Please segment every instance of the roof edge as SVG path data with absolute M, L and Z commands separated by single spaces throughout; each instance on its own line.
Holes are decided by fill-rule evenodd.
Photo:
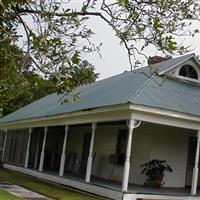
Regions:
M 130 104 L 129 108 L 134 112 L 136 119 L 144 121 L 148 121 L 153 123 L 164 124 L 171 126 L 173 126 L 191 129 L 194 130 L 200 130 L 200 117 L 188 114 L 175 111 L 152 107 L 143 105 L 131 104 Z M 152 120 L 154 116 L 155 120 L 153 122 Z M 171 124 L 167 124 L 170 120 L 171 122 Z M 179 124 L 178 126 L 176 125 Z
M 2 123 L 0 123 L 0 129 L 2 128 L 6 128 L 6 127 L 15 125 L 20 124 L 24 124 L 40 122 L 40 123 L 44 121 L 44 122 L 54 120 L 58 120 L 67 118 L 78 117 L 88 115 L 97 114 L 107 112 L 124 110 L 129 109 L 129 104 L 127 103 L 123 103 L 125 104 L 121 104 L 109 106 L 100 107 L 88 110 L 76 111 L 73 112 L 60 114 L 51 116 L 52 117 L 41 117 L 33 118 L 18 120 Z M 66 121 L 67 123 L 67 120 Z

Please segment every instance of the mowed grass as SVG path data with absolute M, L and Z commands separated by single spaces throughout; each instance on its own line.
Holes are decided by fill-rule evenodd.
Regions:
M 22 198 L 15 196 L 11 194 L 4 190 L 0 189 L 0 200 L 22 200 Z
M 102 199 L 94 196 L 91 196 L 81 193 L 78 192 L 55 184 L 48 183 L 44 181 L 25 175 L 1 168 L 0 171 L 0 179 L 14 183 L 23 187 L 31 190 L 44 195 L 50 198 L 57 200 L 99 200 Z

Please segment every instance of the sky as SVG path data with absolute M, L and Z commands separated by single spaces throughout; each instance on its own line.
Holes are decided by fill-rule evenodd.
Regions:
M 96 34 L 92 37 L 92 41 L 96 42 L 97 44 L 102 42 L 101 51 L 101 58 L 96 52 L 86 57 L 87 59 L 92 62 L 95 67 L 95 71 L 100 74 L 98 79 L 103 79 L 126 71 L 130 71 L 131 67 L 128 61 L 127 51 L 123 45 L 120 45 L 120 41 L 115 35 L 115 33 L 110 26 L 106 24 L 103 20 L 97 17 L 91 17 L 87 24 Z M 198 33 L 194 38 L 188 37 L 177 37 L 176 39 L 179 44 L 182 43 L 186 46 L 190 46 L 191 52 L 188 53 L 195 53 L 196 55 L 200 55 L 200 36 Z M 159 52 L 155 48 L 149 47 L 145 53 L 148 57 L 151 56 L 159 55 Z M 74 0 L 72 4 L 73 7 L 77 8 L 82 4 L 82 0 Z M 138 57 L 143 66 L 147 66 L 146 58 L 142 57 Z M 197 22 L 191 27 L 194 28 L 200 27 L 200 22 Z
M 98 17 L 93 16 L 88 20 L 87 25 L 96 33 L 92 37 L 92 42 L 98 44 L 102 43 L 100 52 L 101 56 L 98 55 L 98 53 L 93 53 L 84 57 L 84 58 L 89 60 L 94 65 L 96 73 L 99 73 L 99 77 L 98 80 L 102 79 L 121 73 L 125 71 L 130 71 L 131 67 L 129 63 L 128 58 L 127 51 L 123 45 L 120 45 L 120 40 L 116 37 L 114 32 L 111 27 Z M 191 52 L 189 53 L 195 53 L 196 55 L 200 55 L 200 36 L 198 33 L 194 38 L 188 37 L 181 38 L 179 37 L 176 38 L 178 43 L 182 43 L 186 46 L 190 46 Z M 150 56 L 160 55 L 160 53 L 154 48 L 151 47 L 146 50 L 145 55 Z M 83 2 L 82 0 L 73 0 L 70 4 L 75 10 L 81 7 Z M 141 66 L 147 66 L 146 58 L 142 57 L 137 57 L 140 61 L 142 63 Z M 192 28 L 200 27 L 200 22 L 195 22 Z M 100 3 L 100 0 L 96 1 Z M 63 2 L 66 0 L 62 0 Z

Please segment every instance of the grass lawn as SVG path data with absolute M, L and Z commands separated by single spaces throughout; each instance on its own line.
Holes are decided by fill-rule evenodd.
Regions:
M 3 180 L 11 182 L 31 190 L 44 195 L 53 199 L 58 200 L 100 200 L 100 198 L 92 196 L 89 196 L 85 194 L 74 191 L 64 187 L 53 184 L 48 183 L 44 181 L 33 178 L 25 175 L 1 168 L 0 171 L 0 178 Z M 0 197 L 0 200 L 7 199 L 5 198 L 1 199 L 1 195 Z
M 0 200 L 22 200 L 22 198 L 15 196 L 11 194 L 4 190 L 0 189 Z

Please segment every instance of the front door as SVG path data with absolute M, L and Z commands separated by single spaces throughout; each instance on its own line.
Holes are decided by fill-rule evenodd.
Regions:
M 192 182 L 193 170 L 195 162 L 196 150 L 197 143 L 197 139 L 195 137 L 191 137 L 189 138 L 188 147 L 188 158 L 187 163 L 186 178 L 186 186 L 191 186 Z M 200 176 L 198 176 L 198 186 L 200 186 Z
M 81 162 L 80 169 L 80 173 L 84 175 L 86 174 L 87 162 L 89 154 L 90 145 L 91 137 L 91 133 L 86 133 L 85 135 L 84 133 L 83 144 L 82 151 Z

